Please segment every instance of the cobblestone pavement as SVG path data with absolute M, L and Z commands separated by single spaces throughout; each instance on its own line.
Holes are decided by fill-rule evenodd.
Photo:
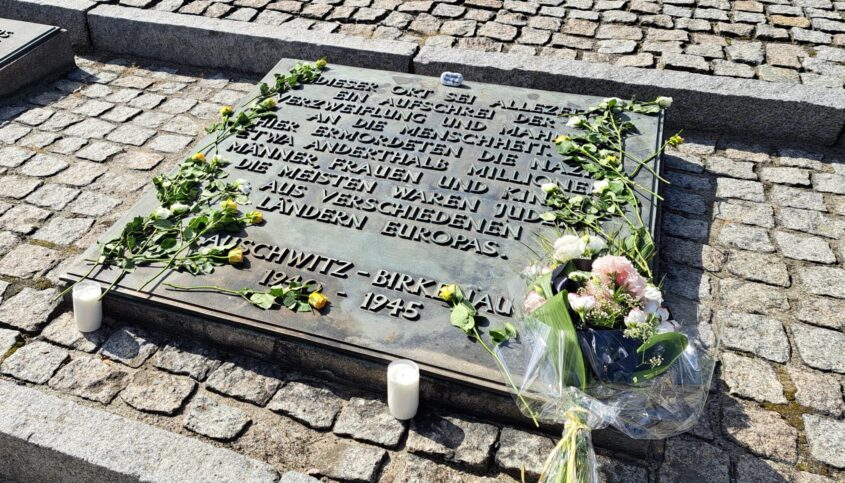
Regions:
M 211 17 L 360 36 L 404 40 L 421 44 L 491 51 L 503 51 L 637 67 L 682 70 L 722 76 L 753 78 L 782 83 L 800 83 L 842 88 L 845 76 L 845 1 L 830 0 L 412 0 L 104 0 L 108 3 Z
M 552 437 L 431 407 L 408 426 L 390 418 L 380 395 L 286 372 L 264 363 L 141 329 L 112 324 L 85 338 L 75 331 L 69 308 L 53 302 L 59 273 L 133 202 L 153 176 L 175 165 L 221 105 L 236 102 L 256 79 L 238 79 L 226 74 L 87 57 L 78 59 L 79 68 L 69 76 L 0 107 L 0 346 L 0 377 L 221 446 L 267 462 L 282 471 L 310 472 L 328 479 L 370 481 L 517 481 L 521 463 L 535 476 L 553 442 Z M 845 316 L 845 158 L 813 146 L 788 147 L 688 134 L 688 142 L 665 158 L 666 175 L 673 184 L 666 192 L 661 253 L 668 265 L 666 286 L 673 311 L 687 323 L 719 321 L 726 348 L 703 420 L 689 434 L 667 440 L 654 459 L 636 459 L 599 450 L 606 482 L 825 482 L 845 479 Z

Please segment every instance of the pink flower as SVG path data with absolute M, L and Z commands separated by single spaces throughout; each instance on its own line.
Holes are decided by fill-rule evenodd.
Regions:
M 532 290 L 525 298 L 523 303 L 523 307 L 526 313 L 530 314 L 542 306 L 546 303 L 546 299 L 539 294 Z
M 629 273 L 627 277 L 621 286 L 625 287 L 628 292 L 637 299 L 641 299 L 643 297 L 647 283 L 645 278 L 644 278 L 635 270 L 633 273 Z
M 643 296 L 646 286 L 646 281 L 639 273 L 630 261 L 624 257 L 607 255 L 596 259 L 593 263 L 592 268 L 592 272 L 598 275 L 601 281 L 606 284 L 614 283 L 620 287 L 624 287 L 630 294 L 639 299 Z

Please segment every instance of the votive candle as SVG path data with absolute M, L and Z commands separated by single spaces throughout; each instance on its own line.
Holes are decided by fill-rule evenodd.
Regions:
M 407 360 L 398 360 L 389 364 L 387 372 L 388 394 L 388 404 L 391 415 L 395 418 L 401 420 L 407 420 L 413 418 L 417 412 L 419 403 L 419 367 L 413 361 Z
M 99 299 L 102 293 L 100 285 L 96 282 L 89 280 L 85 280 L 76 284 L 73 289 L 72 294 L 74 314 L 76 325 L 80 332 L 93 332 L 100 328 L 102 320 L 102 304 Z

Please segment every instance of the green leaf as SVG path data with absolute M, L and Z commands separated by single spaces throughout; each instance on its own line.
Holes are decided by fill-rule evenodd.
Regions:
M 530 314 L 530 317 L 536 319 L 552 328 L 547 341 L 547 357 L 549 362 L 553 364 L 558 373 L 563 384 L 567 386 L 585 387 L 587 379 L 584 359 L 579 345 L 575 328 L 571 319 L 565 290 L 551 298 L 543 305 Z
M 515 326 L 511 323 L 507 321 L 502 328 L 492 329 L 489 332 L 492 339 L 496 345 L 503 343 L 515 337 L 517 333 Z
M 164 219 L 155 219 L 157 220 L 153 221 L 153 226 L 159 229 L 169 229 L 173 228 L 174 225 L 172 221 Z
M 468 334 L 475 328 L 475 309 L 470 305 L 466 303 L 457 303 L 452 309 L 450 319 L 452 325 L 459 328 L 463 331 Z
M 166 238 L 160 242 L 159 245 L 163 250 L 169 250 L 173 248 L 177 245 L 177 240 L 174 238 Z
M 269 292 L 275 297 L 283 297 L 288 290 L 286 286 L 280 285 L 275 285 L 271 287 Z
M 256 292 L 251 295 L 249 299 L 251 303 L 264 310 L 268 310 L 272 307 L 275 302 L 275 298 L 272 294 L 266 293 Z
M 655 334 L 642 344 L 637 350 L 638 354 L 642 354 L 643 361 L 647 361 L 653 357 L 658 356 L 662 359 L 662 363 L 655 367 L 634 372 L 633 376 L 635 382 L 641 380 L 648 380 L 658 376 L 668 370 L 673 363 L 679 358 L 688 345 L 688 338 L 683 334 L 679 332 L 663 332 L 665 333 Z

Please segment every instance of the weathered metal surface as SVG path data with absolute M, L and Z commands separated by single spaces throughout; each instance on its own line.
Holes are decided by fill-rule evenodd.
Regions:
M 437 78 L 347 67 L 331 67 L 317 83 L 282 95 L 277 113 L 244 136 L 230 138 L 221 145 L 221 154 L 230 161 L 230 179 L 245 178 L 255 187 L 250 200 L 265 215 L 265 225 L 249 227 L 240 239 L 248 251 L 244 268 L 221 267 L 204 277 L 172 272 L 165 281 L 182 285 L 219 285 L 231 288 L 252 287 L 258 289 L 291 279 L 316 280 L 333 303 L 323 314 L 295 314 L 286 309 L 263 311 L 238 298 L 216 294 L 176 292 L 159 284 L 140 294 L 136 289 L 155 271 L 143 268 L 121 280 L 114 295 L 169 308 L 183 315 L 214 319 L 278 334 L 285 339 L 341 351 L 384 363 L 399 357 L 417 360 L 425 374 L 478 387 L 501 388 L 500 378 L 489 355 L 450 325 L 448 306 L 436 298 L 441 283 L 458 282 L 494 326 L 517 316 L 522 283 L 519 273 L 529 261 L 536 234 L 549 230 L 535 217 L 544 211 L 541 184 L 554 179 L 571 192 L 588 193 L 593 181 L 559 162 L 552 141 L 557 134 L 567 131 L 565 114 L 596 104 L 598 98 L 469 82 L 459 89 L 442 86 Z M 631 116 L 641 133 L 628 139 L 628 149 L 642 156 L 653 152 L 661 139 L 661 117 Z M 159 205 L 150 192 L 104 238 L 113 235 L 131 217 L 148 214 Z M 655 229 L 657 209 L 648 199 L 642 217 Z M 654 188 L 657 184 L 645 169 L 640 171 L 638 183 Z M 69 271 L 68 280 L 76 280 L 89 270 L 82 263 Z M 110 284 L 118 270 L 94 273 L 96 280 Z M 285 60 L 270 73 L 286 72 L 295 62 Z M 96 246 L 85 255 L 94 258 Z

